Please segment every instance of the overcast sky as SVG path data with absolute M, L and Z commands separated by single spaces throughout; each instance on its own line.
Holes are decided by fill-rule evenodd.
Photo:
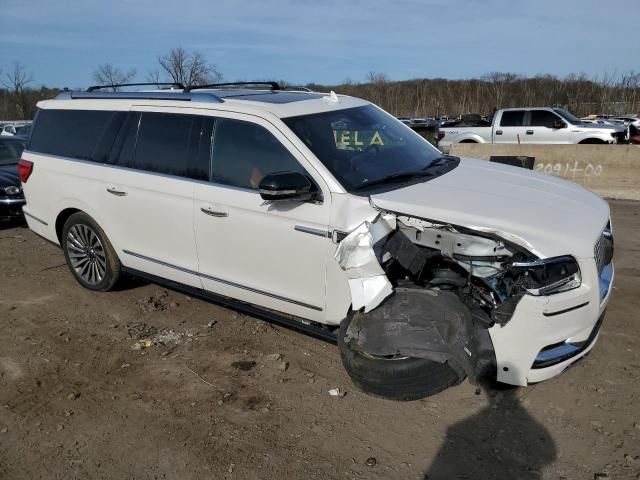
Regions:
M 177 1 L 155 0 L 0 0 L 0 68 L 6 72 L 17 59 L 34 75 L 35 85 L 80 87 L 91 83 L 92 73 L 100 63 L 109 62 L 123 69 L 137 68 L 139 81 L 145 79 L 149 70 L 157 69 L 157 58 L 176 46 L 200 51 L 218 68 L 227 80 L 279 78 L 298 83 L 337 83 L 347 78 L 360 82 L 369 70 L 384 72 L 393 80 L 421 77 L 473 78 L 495 70 L 525 74 L 550 73 L 562 76 L 576 71 L 598 76 L 604 72 L 640 70 L 640 42 L 639 38 L 640 0 L 391 0 L 278 0 L 181 0 Z

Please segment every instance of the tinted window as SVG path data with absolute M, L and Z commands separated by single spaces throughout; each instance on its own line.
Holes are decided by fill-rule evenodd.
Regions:
M 29 147 L 32 151 L 48 154 L 85 160 L 94 160 L 93 153 L 96 146 L 113 117 L 116 116 L 116 112 L 106 111 L 66 110 L 45 110 L 39 111 L 31 137 Z
M 532 110 L 531 113 L 530 126 L 539 126 L 544 127 L 553 128 L 555 122 L 560 121 L 559 117 L 551 112 L 544 110 Z
M 524 118 L 524 111 L 503 111 L 501 119 L 500 126 L 522 126 Z
M 134 167 L 139 169 L 179 176 L 201 179 L 209 179 L 209 151 L 212 121 L 200 116 L 176 114 L 152 113 L 142 113 L 135 151 Z
M 24 149 L 25 143 L 20 141 L 12 140 L 0 140 L 0 165 L 17 164 Z
M 126 118 L 120 129 L 119 133 L 112 147 L 107 163 L 125 167 L 133 167 L 135 147 L 141 114 L 138 112 L 128 112 Z
M 215 128 L 212 158 L 212 179 L 216 182 L 244 188 L 257 189 L 262 178 L 267 174 L 286 171 L 294 171 L 305 173 L 303 168 L 285 147 L 269 132 L 263 127 L 247 122 L 225 119 L 217 119 Z
M 365 106 L 307 115 L 285 118 L 284 122 L 349 191 L 357 191 L 370 188 L 371 185 L 391 184 L 407 181 L 407 177 L 414 173 L 417 177 L 435 174 L 431 164 L 437 159 L 441 159 L 432 166 L 437 170 L 446 160 L 441 158 L 442 154 L 409 128 L 375 106 Z

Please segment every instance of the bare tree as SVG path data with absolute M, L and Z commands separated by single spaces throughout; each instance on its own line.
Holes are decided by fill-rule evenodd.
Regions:
M 173 49 L 166 55 L 159 57 L 158 61 L 163 71 L 170 77 L 171 81 L 189 86 L 213 83 L 221 80 L 222 76 L 215 65 L 208 62 L 200 52 L 188 52 L 183 47 L 178 47 Z
M 151 70 L 153 71 L 148 72 L 147 79 L 148 82 L 157 84 L 162 82 L 160 74 L 160 71 L 157 69 Z
M 96 83 L 103 86 L 109 86 L 113 91 L 117 91 L 119 89 L 115 85 L 127 83 L 136 76 L 136 70 L 132 69 L 126 72 L 123 71 L 109 63 L 104 63 L 97 68 L 93 73 L 93 78 Z
M 33 76 L 31 73 L 27 73 L 25 67 L 17 61 L 13 65 L 13 69 L 5 74 L 5 79 L 2 83 L 11 93 L 11 102 L 15 105 L 17 116 L 21 118 L 26 118 L 26 116 L 30 115 L 28 98 L 25 91 L 29 83 L 33 82 Z

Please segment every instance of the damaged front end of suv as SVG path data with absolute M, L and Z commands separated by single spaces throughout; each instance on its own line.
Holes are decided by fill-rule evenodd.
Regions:
M 334 256 L 349 278 L 353 313 L 341 339 L 345 346 L 362 355 L 378 359 L 418 358 L 450 366 L 461 382 L 466 376 L 473 382 L 480 382 L 485 378 L 495 380 L 495 358 L 488 330 L 495 325 L 503 326 L 507 324 L 524 295 L 540 296 L 570 290 L 581 285 L 580 267 L 573 257 L 565 256 L 541 260 L 529 251 L 524 241 L 509 238 L 509 233 L 490 232 L 379 210 L 380 214 L 372 221 L 363 223 L 341 241 Z

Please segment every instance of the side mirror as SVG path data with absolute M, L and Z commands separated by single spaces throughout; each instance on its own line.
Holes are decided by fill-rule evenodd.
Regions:
M 566 124 L 562 121 L 560 120 L 556 120 L 553 125 L 554 130 L 555 129 L 559 129 L 566 128 Z
M 263 177 L 259 185 L 259 192 L 262 198 L 266 201 L 278 201 L 283 200 L 306 201 L 311 200 L 314 194 L 312 184 L 306 176 L 298 172 L 279 172 L 268 174 Z

